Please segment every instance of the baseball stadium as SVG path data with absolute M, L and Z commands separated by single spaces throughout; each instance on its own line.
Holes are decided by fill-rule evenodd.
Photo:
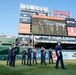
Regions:
M 76 41 L 76 19 L 71 17 L 70 18 L 70 13 L 69 11 L 65 11 L 53 10 L 52 15 L 50 14 L 49 9 L 48 7 L 34 6 L 35 5 L 20 4 L 19 17 L 18 30 L 18 36 L 13 36 L 1 35 L 0 38 L 0 75 L 62 75 L 75 75 L 76 73 Z M 25 47 L 27 53 L 28 49 L 28 46 L 31 45 L 36 50 L 37 64 L 34 64 L 32 63 L 33 59 L 33 52 L 31 52 L 31 66 L 24 65 L 20 64 L 22 63 L 22 52 Z M 55 46 L 56 46 L 58 41 L 61 42 L 63 58 L 64 64 L 66 69 L 65 70 L 61 69 L 61 65 L 59 63 L 59 67 L 57 70 L 55 67 L 56 62 L 57 58 L 55 50 Z M 16 54 L 15 65 L 16 66 L 12 67 L 8 65 L 7 66 L 8 56 L 8 51 L 12 44 L 14 44 L 19 47 L 16 48 Z M 46 54 L 45 57 L 46 65 L 43 64 L 43 65 L 40 64 L 41 60 L 41 55 L 40 51 L 41 47 L 44 47 L 45 49 Z M 49 64 L 49 57 L 48 52 L 50 48 L 52 48 L 52 52 L 53 64 Z M 28 56 L 27 55 L 26 58 L 26 62 L 28 58 Z M 21 46 L 18 46 L 19 45 Z

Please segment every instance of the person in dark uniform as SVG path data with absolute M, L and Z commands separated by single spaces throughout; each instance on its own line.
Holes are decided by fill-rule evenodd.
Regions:
M 49 64 L 51 64 L 51 60 L 53 65 L 53 61 L 52 52 L 52 48 L 50 48 L 49 51 Z
M 36 51 L 34 48 L 33 53 L 33 63 L 34 65 L 34 60 L 37 65 L 37 61 L 36 54 L 37 56 Z
M 12 47 L 10 51 L 10 65 L 11 67 L 15 67 L 15 61 L 17 50 L 17 48 L 20 48 L 18 47 L 24 45 L 22 44 L 16 44 L 16 46 L 13 42 Z
M 28 47 L 28 51 L 27 56 L 28 54 L 27 59 L 27 66 L 30 60 L 30 64 L 29 64 L 31 67 L 31 60 L 32 54 L 31 56 L 32 50 L 33 47 L 30 45 Z
M 43 56 L 43 62 L 46 66 L 46 53 L 44 49 Z
M 41 47 L 41 66 L 43 62 L 43 55 L 44 49 L 45 48 Z
M 10 65 L 11 67 L 15 67 L 15 61 L 17 49 L 16 51 L 16 47 L 17 48 L 14 43 L 12 46 L 10 59 Z
M 57 58 L 56 63 L 55 69 L 56 68 L 58 68 L 59 61 L 60 61 L 62 69 L 65 69 L 63 61 L 62 49 L 61 42 L 59 41 L 57 46 L 56 44 L 55 50 Z
M 10 56 L 11 52 L 11 48 L 10 46 L 8 50 L 7 61 L 7 65 L 10 65 Z
M 13 63 L 12 64 L 14 68 L 15 66 L 15 62 L 17 50 L 17 48 L 14 43 L 13 52 Z
M 13 49 L 11 47 L 10 54 L 10 65 L 12 68 L 13 58 Z
M 43 47 L 41 47 L 41 65 L 44 63 L 46 65 L 45 59 L 46 53 L 47 52 L 45 52 Z
M 27 53 L 24 47 L 24 50 L 22 52 L 22 64 L 25 65 L 26 63 L 26 57 Z

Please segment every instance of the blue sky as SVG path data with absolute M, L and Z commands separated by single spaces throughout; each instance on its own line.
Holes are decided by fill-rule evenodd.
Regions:
M 71 17 L 72 17 L 76 18 L 76 0 L 1 0 L 0 3 L 0 36 L 3 32 L 4 35 L 17 35 L 18 31 L 19 16 L 19 11 L 20 3 L 31 5 L 41 6 L 45 7 L 49 7 L 49 10 L 52 14 L 52 10 L 56 9 L 57 10 L 66 11 L 70 11 L 71 13 Z

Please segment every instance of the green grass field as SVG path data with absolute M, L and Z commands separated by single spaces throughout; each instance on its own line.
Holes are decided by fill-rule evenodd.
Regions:
M 49 65 L 48 63 L 45 67 L 45 65 L 36 64 L 38 65 L 35 64 L 31 66 L 21 65 L 21 61 L 16 61 L 16 65 L 13 69 L 13 67 L 6 66 L 6 61 L 0 61 L 0 75 L 76 75 L 76 61 L 65 61 L 65 67 L 68 69 L 65 70 L 61 69 L 60 65 L 59 64 L 59 69 L 55 69 L 55 64 L 52 65 L 52 64 Z

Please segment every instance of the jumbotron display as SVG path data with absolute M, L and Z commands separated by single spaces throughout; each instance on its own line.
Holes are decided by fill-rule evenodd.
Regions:
M 41 34 L 46 35 L 67 35 L 67 33 L 65 21 L 51 20 L 44 19 L 38 18 L 32 18 L 32 33 L 35 34 L 39 34 L 43 35 Z

